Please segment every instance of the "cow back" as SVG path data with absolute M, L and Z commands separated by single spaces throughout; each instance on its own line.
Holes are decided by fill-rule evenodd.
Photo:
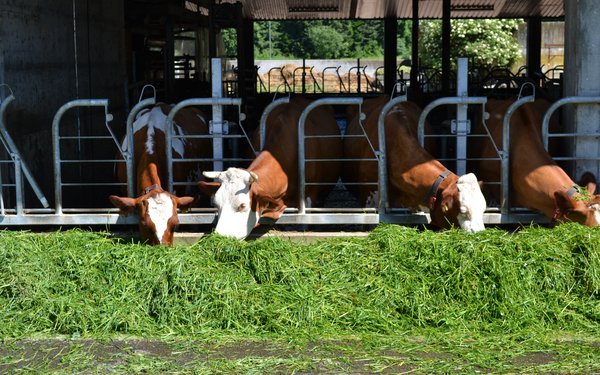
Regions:
M 322 205 L 325 199 L 340 175 L 342 151 L 342 143 L 339 129 L 332 106 L 318 106 L 309 113 L 305 125 L 305 136 L 330 136 L 322 138 L 306 138 L 305 143 L 305 159 L 338 159 L 333 161 L 305 162 L 305 177 L 307 183 L 316 183 L 317 185 L 306 185 L 305 196 L 311 199 L 313 205 Z M 290 103 L 276 107 L 267 119 L 266 136 L 264 150 L 268 150 L 280 164 L 288 179 L 288 188 L 285 200 L 286 205 L 293 207 L 298 206 L 298 123 L 302 112 L 311 101 L 304 98 L 296 97 L 291 99 Z M 254 139 L 258 139 L 255 134 Z
M 511 195 L 511 204 L 536 209 L 543 212 L 549 217 L 554 209 L 554 202 L 547 199 L 555 190 L 567 188 L 575 183 L 570 178 L 545 149 L 542 141 L 541 126 L 544 114 L 550 105 L 545 99 L 537 99 L 533 102 L 524 104 L 512 114 L 510 128 L 510 150 L 509 157 L 510 163 Z M 498 156 L 491 141 L 486 140 L 481 142 L 479 147 L 475 147 L 473 156 L 480 159 L 476 164 L 476 170 L 479 177 L 486 181 L 500 181 L 500 161 L 484 160 L 490 158 L 497 158 Z M 486 109 L 490 115 L 487 125 L 494 142 L 498 148 L 502 150 L 503 138 L 503 120 L 509 106 L 513 103 L 514 99 L 505 100 L 489 100 Z M 500 186 L 490 186 L 483 187 L 488 200 L 496 203 L 500 202 Z
M 385 121 L 386 154 L 388 178 L 388 194 L 389 202 L 392 207 L 411 207 L 418 206 L 423 196 L 422 192 L 410 189 L 405 183 L 415 180 L 412 176 L 421 172 L 417 167 L 434 168 L 444 169 L 443 165 L 436 160 L 419 144 L 417 135 L 418 121 L 422 111 L 417 105 L 411 102 L 404 102 L 395 106 L 388 112 Z M 348 188 L 359 200 L 362 205 L 373 204 L 374 193 L 377 189 L 378 173 L 378 167 L 371 144 L 376 151 L 379 147 L 378 136 L 378 124 L 379 116 L 384 105 L 389 101 L 388 97 L 384 96 L 365 100 L 362 109 L 366 116 L 363 126 L 368 138 L 362 137 L 344 137 L 344 157 L 347 161 L 342 173 L 342 178 Z M 355 112 L 347 127 L 346 134 L 354 136 L 363 134 L 359 121 L 359 113 Z M 433 163 L 430 167 L 428 163 Z

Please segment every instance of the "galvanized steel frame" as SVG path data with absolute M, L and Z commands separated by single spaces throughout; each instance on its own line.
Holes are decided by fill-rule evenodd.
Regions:
M 285 213 L 275 224 L 335 225 L 344 224 L 377 224 L 382 222 L 402 224 L 427 224 L 430 220 L 429 214 L 423 212 L 415 213 L 407 209 L 389 209 L 387 193 L 387 178 L 384 118 L 392 107 L 407 99 L 402 95 L 391 100 L 383 108 L 378 119 L 379 139 L 379 148 L 377 153 L 380 200 L 378 209 L 326 209 L 312 208 L 307 211 L 304 204 L 305 172 L 304 166 L 305 154 L 304 141 L 305 123 L 311 110 L 321 105 L 362 105 L 362 98 L 324 98 L 311 103 L 302 113 L 298 124 L 299 144 L 299 170 L 301 198 L 298 209 L 287 209 Z M 69 109 L 81 106 L 104 106 L 106 122 L 110 121 L 108 110 L 108 99 L 96 99 L 84 100 L 80 99 L 67 103 L 59 109 L 53 120 L 53 153 L 55 169 L 55 209 L 28 209 L 23 207 L 22 196 L 18 199 L 16 214 L 10 214 L 3 210 L 0 214 L 0 225 L 74 225 L 129 225 L 136 224 L 138 219 L 134 216 L 121 216 L 116 209 L 73 209 L 65 214 L 62 207 L 59 131 L 61 117 Z M 510 119 L 518 107 L 533 100 L 532 95 L 518 100 L 509 107 L 504 119 L 504 133 L 503 148 L 499 154 L 502 165 L 502 205 L 500 210 L 488 209 L 484 216 L 484 224 L 505 224 L 535 222 L 548 223 L 548 219 L 536 213 L 518 208 L 508 209 L 508 177 L 509 155 L 508 150 Z M 149 98 L 138 103 L 129 114 L 127 124 L 127 151 L 120 148 L 128 168 L 128 194 L 133 195 L 133 180 L 132 129 L 135 116 L 144 108 L 155 104 L 155 98 Z M 425 108 L 419 122 L 419 131 L 418 136 L 420 144 L 424 144 L 424 124 L 426 116 L 435 106 L 449 104 L 484 104 L 487 99 L 483 97 L 452 97 L 438 99 Z M 181 108 L 193 105 L 240 105 L 242 100 L 235 98 L 197 98 L 183 101 L 175 105 L 167 117 L 171 124 L 175 115 Z M 193 209 L 186 213 L 180 214 L 180 224 L 213 224 L 216 218 L 216 210 L 210 209 Z M 543 126 L 544 143 L 547 147 L 549 118 L 558 107 L 565 104 L 600 103 L 600 98 L 570 97 L 555 103 L 545 114 Z M 289 101 L 289 97 L 274 100 L 268 107 L 261 118 L 261 146 L 264 145 L 264 136 L 267 117 L 274 108 Z M 7 139 L 4 124 L 4 113 L 8 105 L 13 99 L 5 99 L 0 106 L 1 119 L 0 130 L 3 139 Z M 16 154 L 15 164 L 18 175 L 24 169 L 20 163 L 20 156 Z M 171 148 L 173 133 L 167 134 L 167 149 Z M 592 136 L 589 134 L 561 133 L 562 136 Z M 169 190 L 173 189 L 172 169 L 169 171 Z M 18 181 L 22 177 L 16 176 Z

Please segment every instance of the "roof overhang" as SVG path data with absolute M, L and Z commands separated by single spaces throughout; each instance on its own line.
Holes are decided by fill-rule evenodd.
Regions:
M 378 19 L 387 18 L 410 19 L 413 14 L 413 0 L 220 0 L 224 3 L 242 2 L 244 18 L 255 20 L 290 20 L 313 19 Z M 534 17 L 559 19 L 564 17 L 564 0 L 451 0 L 451 18 L 527 18 Z M 418 0 L 419 18 L 426 19 L 442 18 L 443 12 L 443 0 Z

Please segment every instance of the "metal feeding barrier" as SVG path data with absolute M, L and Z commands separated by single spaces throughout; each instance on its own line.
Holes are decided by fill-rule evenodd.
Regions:
M 120 143 L 110 125 L 112 117 L 108 110 L 108 99 L 80 99 L 68 102 L 57 111 L 52 123 L 52 155 L 54 167 L 54 209 L 50 206 L 6 128 L 6 112 L 14 97 L 12 93 L 0 102 L 0 140 L 10 156 L 8 163 L 14 166 L 14 182 L 0 180 L 0 224 L 7 225 L 90 225 L 137 224 L 138 219 L 135 215 L 121 216 L 115 208 L 98 208 L 64 207 L 64 189 L 120 185 L 114 178 L 109 182 L 82 182 L 64 179 L 63 171 L 76 164 L 125 163 L 127 174 L 127 195 L 134 197 L 135 185 L 133 142 L 133 124 L 137 116 L 147 108 L 156 105 L 155 91 L 151 98 L 142 99 L 145 87 L 138 103 L 132 108 L 127 117 L 125 139 Z M 378 148 L 372 146 L 363 127 L 362 134 L 306 135 L 306 123 L 311 111 L 320 106 L 358 106 L 360 127 L 366 116 L 361 112 L 363 97 L 332 97 L 315 100 L 303 110 L 297 123 L 298 141 L 298 154 L 299 200 L 298 207 L 289 207 L 276 224 L 329 224 L 333 225 L 393 223 L 404 224 L 424 224 L 429 222 L 429 215 L 423 212 L 415 213 L 407 208 L 389 206 L 387 158 L 385 131 L 385 117 L 394 106 L 406 100 L 406 96 L 397 96 L 384 105 L 378 117 Z M 290 97 L 275 98 L 263 111 L 259 124 L 260 141 L 259 150 L 255 150 L 242 123 L 246 116 L 241 111 L 241 98 L 223 98 L 218 74 L 214 79 L 212 97 L 188 99 L 175 104 L 167 116 L 166 144 L 168 173 L 167 189 L 172 192 L 175 186 L 187 183 L 173 180 L 173 165 L 177 163 L 212 162 L 214 170 L 222 170 L 226 166 L 249 160 L 239 158 L 235 151 L 231 157 L 225 155 L 224 148 L 226 140 L 246 139 L 255 155 L 265 146 L 267 118 L 275 108 L 290 102 Z M 366 184 L 377 185 L 380 197 L 376 207 L 307 207 L 305 202 L 307 185 L 325 183 L 316 181 L 306 182 L 306 163 L 341 161 L 351 165 L 352 160 L 307 158 L 305 144 L 308 139 L 319 137 L 366 137 L 373 152 L 371 160 L 377 163 L 377 180 Z M 467 173 L 467 138 L 478 136 L 492 138 L 488 128 L 485 134 L 471 134 L 467 110 L 468 105 L 481 106 L 483 114 L 487 97 L 468 97 L 466 90 L 466 79 L 459 77 L 457 96 L 441 98 L 434 101 L 424 108 L 418 124 L 418 141 L 423 148 L 427 137 L 454 137 L 456 144 L 456 156 L 448 159 L 456 163 L 456 174 Z M 499 208 L 490 207 L 484 215 L 485 224 L 509 224 L 529 222 L 548 222 L 543 216 L 525 209 L 509 206 L 509 142 L 511 116 L 524 104 L 534 101 L 534 95 L 518 98 L 508 109 L 503 120 L 503 143 L 500 148 L 494 144 L 498 157 L 493 159 L 501 164 L 500 184 L 502 201 Z M 213 108 L 209 134 L 176 135 L 173 131 L 174 119 L 179 110 L 189 106 L 205 106 Z M 550 137 L 590 138 L 594 141 L 600 138 L 600 134 L 593 131 L 549 133 L 549 119 L 559 107 L 566 104 L 600 104 L 600 97 L 568 97 L 554 103 L 545 114 L 542 126 L 544 144 L 547 149 Z M 62 142 L 107 142 L 116 145 L 114 160 L 99 157 L 82 160 L 68 155 L 71 149 L 63 150 Z M 212 142 L 212 158 L 179 158 L 170 152 L 173 142 L 181 138 L 209 138 Z M 432 110 L 442 105 L 457 105 L 457 115 L 448 134 L 425 134 L 425 121 Z M 92 135 L 82 134 L 79 128 L 79 115 L 75 121 L 77 126 L 63 129 L 61 121 L 67 112 L 72 110 L 92 112 L 92 108 L 102 109 L 104 127 L 95 127 Z M 179 215 L 180 224 L 213 224 L 216 217 L 216 208 L 194 208 Z M 27 208 L 24 202 L 24 177 L 28 182 L 43 208 Z M 240 131 L 234 132 L 235 126 L 224 120 L 223 109 L 227 106 L 236 106 Z M 5 207 L 5 193 L 6 189 L 14 189 L 15 207 Z M 562 160 L 577 160 L 600 161 L 600 156 L 570 157 Z M 213 71 L 221 72 L 218 62 L 213 62 Z

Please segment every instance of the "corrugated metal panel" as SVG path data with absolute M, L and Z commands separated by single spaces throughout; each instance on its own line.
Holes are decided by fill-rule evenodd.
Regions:
M 397 18 L 405 19 L 412 18 L 412 0 L 237 0 L 243 3 L 245 17 L 258 20 L 277 19 L 369 19 L 383 18 L 395 14 Z M 564 17 L 564 0 L 452 0 L 452 9 L 451 16 L 455 18 L 524 18 L 532 16 L 550 18 L 557 18 Z M 442 18 L 442 12 L 443 0 L 419 0 L 419 17 L 424 18 Z M 290 7 L 297 11 L 290 12 Z M 223 0 L 229 2 L 235 0 Z

